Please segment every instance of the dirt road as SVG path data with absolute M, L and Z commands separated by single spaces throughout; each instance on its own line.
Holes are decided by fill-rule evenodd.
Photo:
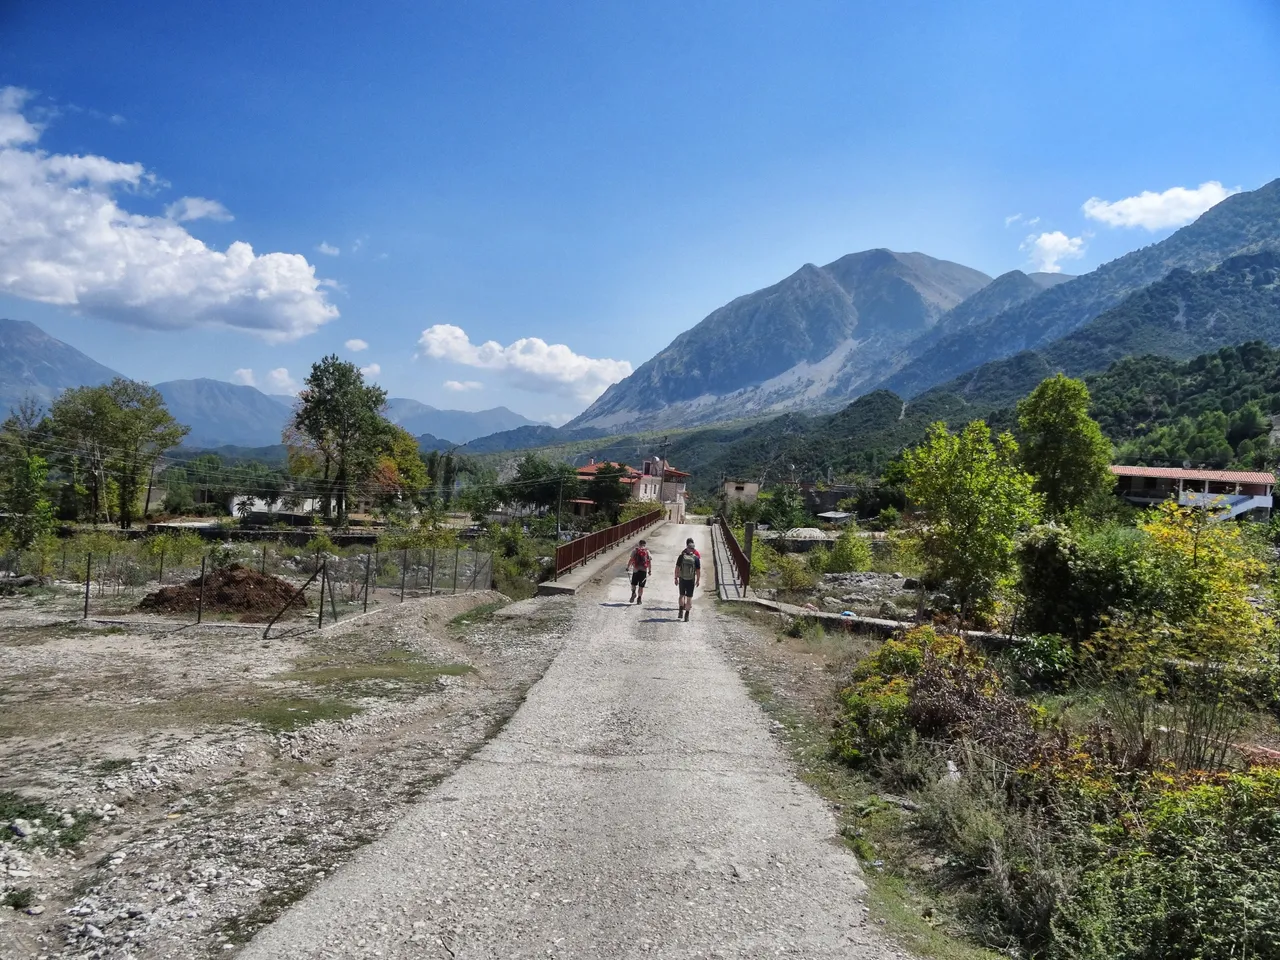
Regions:
M 855 859 L 838 844 L 833 816 L 820 800 L 796 781 L 757 707 L 710 639 L 719 626 L 711 600 L 700 593 L 690 623 L 675 621 L 674 558 L 686 536 L 694 536 L 707 563 L 703 590 L 712 591 L 709 530 L 704 526 L 665 526 L 651 540 L 655 570 L 643 608 L 626 605 L 629 589 L 621 575 L 576 600 L 576 615 L 563 649 L 506 729 L 399 822 L 251 942 L 239 956 L 256 959 L 350 956 L 488 958 L 547 957 L 894 957 L 901 952 L 866 926 L 862 884 Z

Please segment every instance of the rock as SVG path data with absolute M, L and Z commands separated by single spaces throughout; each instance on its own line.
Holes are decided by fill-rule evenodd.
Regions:
M 31 916 L 41 916 L 45 911 L 45 907 L 42 905 L 35 905 L 27 908 L 26 913 Z
M 914 590 L 920 588 L 920 583 L 918 579 L 910 577 L 906 577 L 901 585 L 904 590 Z
M 842 600 L 834 597 L 825 597 L 821 602 L 823 609 L 833 612 L 839 612 L 843 610 L 844 604 Z
M 879 606 L 879 616 L 885 619 L 891 619 L 895 620 L 900 619 L 901 614 L 898 608 L 892 603 L 885 601 Z
M 21 818 L 15 818 L 9 825 L 9 829 L 15 835 L 21 838 L 27 838 L 33 835 L 35 828 L 29 821 Z
M 955 762 L 951 760 L 947 760 L 947 772 L 938 781 L 939 785 L 954 783 L 958 783 L 961 779 L 961 775 Z

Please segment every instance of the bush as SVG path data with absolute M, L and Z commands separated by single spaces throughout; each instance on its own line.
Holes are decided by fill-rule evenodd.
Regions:
M 1070 645 L 1060 636 L 1049 634 L 1032 636 L 1023 642 L 1014 644 L 1006 653 L 1006 657 L 1021 680 L 1034 689 L 1059 689 L 1067 683 L 1075 666 L 1075 658 Z
M 867 539 L 858 535 L 857 531 L 851 528 L 844 531 L 835 542 L 827 557 L 825 569 L 827 573 L 841 573 L 865 571 L 870 569 L 872 565 L 871 547 Z
M 808 592 L 816 586 L 817 578 L 804 561 L 794 554 L 777 554 L 777 572 L 779 589 L 790 592 Z
M 1054 925 L 1058 940 L 1054 955 L 1089 960 L 1172 960 L 1275 956 L 1280 939 L 1280 862 L 1274 854 L 1280 847 L 1280 770 L 1259 768 L 1182 783 L 1155 777 L 1138 796 L 1139 806 L 1122 830 L 1112 832 L 1118 848 L 1091 865 L 1072 896 L 1064 899 Z
M 840 759 L 852 765 L 859 765 L 877 756 L 892 753 L 906 737 L 909 731 L 907 713 L 912 682 L 921 669 L 928 654 L 950 649 L 963 642 L 957 638 L 937 635 L 930 627 L 922 627 L 886 641 L 872 654 L 858 663 L 853 670 L 850 683 L 837 696 L 840 712 L 833 737 L 833 752 Z

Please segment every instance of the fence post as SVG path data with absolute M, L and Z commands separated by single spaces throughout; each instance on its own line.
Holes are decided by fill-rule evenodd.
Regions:
M 162 587 L 163 583 L 164 562 L 165 549 L 162 542 L 159 557 L 158 582 Z
M 469 591 L 474 591 L 478 574 L 479 556 L 478 552 L 472 549 L 471 554 L 472 577 L 470 582 Z
M 323 628 L 323 615 L 324 609 L 325 587 L 327 576 L 327 558 L 322 561 L 321 572 L 321 579 L 319 605 L 319 616 L 318 629 Z
M 401 567 L 402 575 L 400 591 L 400 602 L 403 603 L 405 598 L 405 588 L 407 572 L 407 548 L 402 550 L 402 562 Z
M 455 566 L 454 568 L 452 594 L 456 594 L 457 590 L 458 568 L 458 564 L 460 555 L 460 546 L 455 548 Z
M 369 585 L 370 563 L 370 555 L 366 552 L 363 606 L 363 612 L 367 612 L 368 606 Z
M 85 586 L 84 607 L 83 619 L 88 619 L 89 614 L 90 592 L 90 588 L 92 576 L 92 553 L 88 552 L 87 556 Z
M 437 548 L 432 547 L 431 558 L 429 570 L 429 594 L 433 596 L 434 594 L 434 576 L 436 564 L 436 554 Z
M 372 588 L 375 595 L 376 595 L 377 585 L 377 579 L 379 567 L 379 555 L 380 553 L 379 546 L 375 543 L 374 560 L 374 574 Z
M 65 576 L 66 570 L 67 547 L 65 541 L 62 546 L 61 576 Z
M 262 545 L 262 550 L 260 564 L 260 574 L 265 575 L 265 563 L 267 551 L 267 545 L 265 540 Z
M 206 574 L 207 555 L 202 555 L 201 572 L 199 584 L 197 616 L 197 624 L 202 623 L 202 613 Z

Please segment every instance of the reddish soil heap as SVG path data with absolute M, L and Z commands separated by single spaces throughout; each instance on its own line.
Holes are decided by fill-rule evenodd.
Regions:
M 287 604 L 304 610 L 308 605 L 304 595 L 296 595 L 296 588 L 278 577 L 262 574 L 237 564 L 211 571 L 205 577 L 203 607 L 205 612 L 246 614 L 254 618 L 269 618 Z M 139 610 L 166 613 L 194 613 L 200 602 L 200 577 L 181 585 L 166 587 L 146 596 L 139 604 Z

